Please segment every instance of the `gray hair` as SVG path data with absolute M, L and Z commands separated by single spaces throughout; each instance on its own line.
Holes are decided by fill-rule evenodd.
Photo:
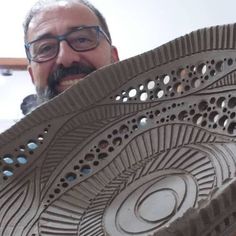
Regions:
M 45 6 L 45 5 L 56 2 L 65 1 L 69 3 L 69 2 L 80 3 L 86 6 L 91 10 L 92 10 L 97 17 L 102 28 L 107 35 L 111 42 L 111 38 L 107 23 L 105 19 L 99 10 L 92 5 L 91 3 L 86 0 L 38 0 L 33 6 L 30 10 L 26 16 L 25 20 L 23 24 L 24 30 L 24 42 L 27 43 L 27 36 L 29 25 L 33 17 L 41 11 Z

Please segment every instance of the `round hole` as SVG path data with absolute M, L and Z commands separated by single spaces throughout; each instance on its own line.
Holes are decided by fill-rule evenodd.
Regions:
M 229 58 L 227 62 L 228 64 L 230 67 L 233 63 L 233 59 L 230 58 L 230 60 Z
M 18 156 L 17 159 L 18 163 L 24 165 L 22 164 L 26 164 L 28 162 L 26 157 L 22 155 L 20 156 Z
M 13 164 L 14 162 L 14 160 L 12 156 L 10 155 L 6 155 L 3 157 L 3 161 L 7 164 Z
M 144 89 L 144 85 L 140 85 L 139 88 L 140 92 L 141 91 Z
M 100 149 L 104 149 L 108 147 L 109 144 L 107 140 L 103 140 L 99 142 L 98 146 Z
M 121 134 L 124 134 L 128 132 L 129 132 L 129 130 L 128 126 L 124 125 L 122 125 L 119 130 L 120 135 Z
M 3 171 L 3 175 L 7 177 L 10 177 L 14 175 L 12 174 L 14 174 L 12 169 L 6 169 L 4 170 Z
M 178 116 L 178 119 L 181 121 L 186 121 L 188 117 L 188 112 L 186 111 L 181 111 Z
M 228 127 L 228 133 L 231 134 L 235 135 L 236 133 L 236 122 L 231 122 Z
M 99 161 L 100 160 L 103 160 L 107 158 L 108 156 L 108 154 L 106 153 L 100 153 L 98 156 Z
M 149 90 L 151 90 L 155 88 L 155 82 L 153 81 L 149 81 L 147 84 L 148 91 Z
M 34 149 L 38 148 L 38 144 L 34 141 L 29 141 L 27 144 L 28 149 L 31 150 L 36 150 Z
M 207 110 L 208 106 L 208 102 L 206 101 L 201 101 L 198 106 L 199 110 L 199 111 L 203 111 Z
M 94 166 L 98 166 L 99 164 L 99 162 L 98 161 L 94 161 L 93 164 Z
M 126 102 L 128 101 L 128 98 L 127 97 L 123 97 L 123 100 L 121 101 Z
M 80 172 L 85 175 L 87 175 L 91 173 L 92 171 L 91 167 L 89 165 L 85 165 L 81 168 Z
M 53 191 L 57 194 L 58 194 L 62 191 L 58 188 L 57 188 Z
M 184 86 L 180 83 L 176 83 L 174 86 L 174 90 L 178 93 L 182 93 L 184 90 Z
M 224 108 L 226 105 L 225 99 L 226 101 L 225 97 L 220 97 L 217 101 L 216 103 L 219 108 Z
M 38 138 L 39 141 L 43 141 L 43 139 L 44 139 L 42 135 L 39 135 Z
M 140 100 L 142 101 L 146 101 L 148 97 L 148 96 L 147 92 L 142 92 L 140 95 Z
M 231 97 L 228 103 L 228 107 L 231 109 L 234 109 L 236 106 L 236 97 L 232 97 L 232 99 Z
M 142 126 L 142 127 L 147 125 L 147 121 L 148 121 L 147 117 L 141 117 L 139 120 L 139 125 Z
M 164 91 L 160 89 L 157 89 L 156 92 L 156 97 L 160 99 L 161 98 L 164 96 Z
M 219 117 L 219 116 L 218 112 L 214 111 L 210 113 L 209 118 L 210 121 L 216 123 L 218 121 Z
M 198 125 L 200 125 L 203 120 L 203 115 L 201 114 L 196 114 L 193 118 L 193 122 Z
M 63 188 L 67 188 L 68 187 L 68 183 L 63 183 L 62 186 Z
M 113 139 L 113 144 L 116 148 L 116 146 L 120 146 L 122 143 L 122 139 L 119 137 L 117 137 Z
M 194 78 L 193 78 L 191 82 L 191 86 L 194 88 L 198 88 L 201 84 L 201 79 L 196 77 Z
M 170 81 L 170 76 L 168 75 L 164 75 L 163 78 L 163 82 L 165 85 L 169 83 Z
M 216 75 L 216 71 L 215 70 L 211 70 L 210 73 L 211 76 L 215 76 Z
M 228 122 L 228 117 L 224 115 L 225 116 L 222 116 L 219 120 L 219 125 L 223 127 L 227 127 L 226 126 Z
M 22 152 L 26 151 L 25 150 L 25 146 L 24 145 L 20 145 L 19 150 Z
M 84 160 L 90 162 L 88 161 L 93 161 L 95 159 L 95 155 L 90 153 L 88 154 L 86 154 L 84 158 Z
M 181 68 L 180 70 L 179 68 L 178 74 L 181 79 L 183 79 L 187 77 L 188 73 L 187 69 Z
M 130 90 L 128 94 L 130 98 L 135 97 L 137 94 L 137 90 L 133 88 L 131 89 Z
M 120 94 L 119 96 L 118 94 L 115 98 L 116 101 L 119 101 L 121 98 Z
M 222 72 L 223 70 L 223 64 L 224 66 L 223 61 L 218 61 L 215 66 L 215 67 L 218 72 Z
M 69 182 L 70 182 L 74 181 L 77 177 L 77 175 L 75 173 L 71 172 L 69 173 L 67 173 L 65 177 L 65 179 Z
M 203 63 L 199 65 L 197 69 L 198 73 L 201 73 L 199 74 L 203 75 L 207 72 L 207 68 L 206 64 Z

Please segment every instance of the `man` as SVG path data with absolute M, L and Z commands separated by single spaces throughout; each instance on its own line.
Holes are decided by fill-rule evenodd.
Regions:
M 87 1 L 81 0 L 40 0 L 34 6 L 29 13 L 24 23 L 25 39 L 25 46 L 26 52 L 29 62 L 28 70 L 30 74 L 32 81 L 36 87 L 38 98 L 38 104 L 50 99 L 57 95 L 83 78 L 88 74 L 100 68 L 119 60 L 117 49 L 113 46 L 108 28 L 105 19 L 97 9 Z

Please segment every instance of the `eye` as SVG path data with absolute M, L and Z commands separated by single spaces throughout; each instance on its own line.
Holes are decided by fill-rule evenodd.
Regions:
M 74 43 L 87 43 L 92 41 L 89 37 L 83 36 L 84 37 L 79 37 L 74 40 Z
M 41 46 L 38 48 L 38 54 L 44 54 L 54 50 L 55 49 L 55 45 L 50 44 L 46 44 Z
M 53 52 L 57 49 L 57 43 L 53 41 L 37 41 L 39 42 L 35 42 L 33 46 L 33 54 L 36 55 L 47 55 Z

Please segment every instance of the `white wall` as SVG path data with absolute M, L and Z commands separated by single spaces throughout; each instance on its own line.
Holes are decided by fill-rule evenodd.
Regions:
M 113 40 L 114 45 L 118 48 L 121 60 L 136 55 L 161 45 L 177 37 L 185 34 L 197 29 L 213 25 L 231 23 L 236 22 L 236 0 L 226 0 L 222 1 L 216 0 L 125 0 L 90 0 L 104 15 L 108 22 Z M 1 31 L 0 46 L 0 57 L 24 57 L 22 22 L 26 12 L 36 0 L 8 0 L 0 2 L 0 27 Z M 21 118 L 19 107 L 22 98 L 30 93 L 34 92 L 34 88 L 31 83 L 29 76 L 26 73 L 22 74 L 16 74 L 11 77 L 4 78 L 0 76 L 0 107 L 5 109 L 0 110 L 0 130 L 4 120 L 11 120 Z M 9 83 L 3 83 L 6 78 Z

